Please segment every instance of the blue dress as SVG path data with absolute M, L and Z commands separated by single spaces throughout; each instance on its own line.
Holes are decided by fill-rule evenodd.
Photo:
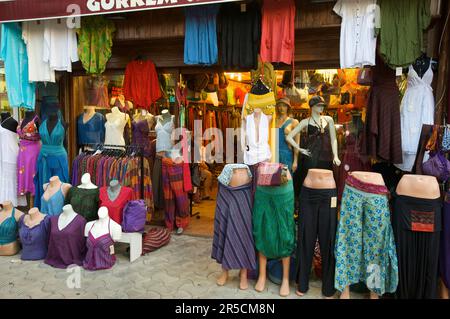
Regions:
M 289 147 L 287 143 L 285 134 L 284 133 L 285 128 L 292 122 L 292 119 L 288 119 L 278 130 L 278 137 L 279 163 L 281 163 L 287 165 L 291 173 L 292 173 L 293 153 L 293 152 Z
M 13 22 L 15 23 L 5 23 L 1 25 L 1 30 L 0 59 L 4 61 L 5 69 L 6 86 L 9 104 L 11 107 L 23 107 L 34 110 L 35 106 L 35 83 L 30 83 L 28 73 L 28 57 L 25 43 L 22 38 L 22 30 L 19 23 Z
M 205 6 L 198 6 L 190 7 L 185 9 L 185 33 L 184 56 L 184 64 L 194 64 L 209 65 L 216 64 L 218 60 L 217 31 L 216 33 L 217 20 L 216 17 L 220 7 L 219 5 L 209 5 Z
M 47 120 L 44 120 L 39 128 L 42 144 L 37 163 L 37 170 L 34 178 L 35 190 L 36 192 L 34 205 L 40 209 L 41 209 L 41 197 L 44 192 L 43 185 L 49 182 L 50 177 L 54 176 L 58 176 L 63 183 L 69 183 L 68 160 L 67 153 L 63 145 L 65 134 L 65 130 L 61 120 L 61 116 L 58 112 L 59 120 L 50 135 L 47 128 Z
M 85 123 L 83 121 L 83 114 L 79 115 L 77 121 L 77 141 L 78 145 L 93 144 L 97 144 L 104 143 L 105 137 L 105 124 L 106 120 L 103 114 L 96 112 L 94 116 Z

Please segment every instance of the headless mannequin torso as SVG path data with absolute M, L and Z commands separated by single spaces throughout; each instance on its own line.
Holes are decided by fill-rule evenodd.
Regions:
M 6 129 L 12 132 L 16 133 L 18 122 L 13 118 L 9 112 L 5 112 L 1 114 L 1 126 Z
M 40 224 L 44 219 L 46 215 L 40 212 L 38 208 L 34 207 L 29 210 L 28 214 L 26 214 L 23 220 L 23 222 L 27 227 L 32 228 Z
M 65 229 L 75 218 L 78 214 L 74 211 L 72 205 L 68 204 L 70 205 L 65 205 L 62 212 L 58 217 L 58 229 L 61 231 Z
M 77 186 L 78 188 L 87 189 L 94 189 L 99 188 L 94 184 L 93 184 L 91 180 L 91 175 L 88 173 L 84 173 L 81 179 L 81 184 Z
M 409 196 L 411 197 L 427 199 L 438 199 L 441 195 L 439 185 L 436 178 L 434 176 L 418 175 L 413 175 L 407 174 L 403 175 L 396 189 L 396 193 L 399 195 Z
M 120 240 L 122 235 L 122 231 L 121 226 L 111 219 L 109 218 L 108 211 L 107 207 L 99 207 L 98 214 L 99 218 L 98 220 L 87 223 L 85 227 L 85 236 L 87 237 L 91 231 L 93 238 L 98 238 L 103 235 L 108 233 L 108 229 L 111 236 L 114 241 Z
M 117 199 L 119 195 L 121 190 L 121 186 L 119 182 L 116 180 L 112 180 L 110 183 L 110 185 L 107 190 L 108 196 L 111 201 L 113 201 Z
M 54 176 L 50 178 L 49 183 L 44 183 L 43 187 L 45 191 L 43 197 L 44 195 L 44 199 L 48 201 L 49 199 L 50 198 L 62 188 L 62 191 L 65 198 L 69 190 L 72 186 L 71 185 L 66 183 L 62 183 L 58 176 Z
M 248 176 L 248 172 L 247 169 L 243 168 L 237 168 L 233 170 L 233 174 L 229 184 L 230 187 L 237 187 L 245 185 L 251 182 L 252 179 Z
M 85 124 L 94 116 L 96 112 L 95 111 L 95 107 L 85 107 L 85 112 L 83 114 L 83 124 Z
M 412 65 L 417 74 L 421 79 L 430 66 L 430 62 L 431 64 L 431 68 L 435 73 L 436 69 L 436 63 L 432 63 L 432 61 L 430 57 L 428 57 L 424 52 Z
M 384 180 L 381 174 L 377 173 L 370 172 L 354 171 L 355 172 L 350 172 L 349 175 L 351 175 L 357 179 L 365 183 L 368 183 L 376 185 L 385 186 Z
M 333 175 L 333 171 L 329 170 L 321 169 L 309 169 L 306 177 L 303 184 L 306 187 L 314 189 L 332 189 L 336 188 L 336 184 Z
M 7 244 L 1 245 L 0 243 L 0 256 L 11 256 L 16 254 L 19 252 L 20 248 L 19 244 L 17 240 L 14 240 L 16 241 Z M 2 210 L 0 210 L 0 225 L 2 225 L 4 221 L 11 217 L 12 211 L 14 208 L 11 201 L 7 201 L 3 203 L 2 204 Z M 22 212 L 16 209 L 15 208 L 14 218 L 17 222 L 23 214 Z
M 157 120 L 158 124 L 165 128 L 166 124 L 174 120 L 174 116 L 172 116 L 168 110 L 162 110 L 160 116 L 158 116 Z M 166 152 L 170 151 L 168 150 L 163 150 L 165 151 L 161 151 L 157 152 L 157 154 L 164 157 L 166 156 Z M 157 149 L 158 147 L 158 129 L 157 131 Z M 173 130 L 171 133 L 171 138 L 173 141 Z M 159 138 L 161 139 L 161 135 Z
M 36 115 L 33 111 L 26 111 L 25 114 L 25 116 L 21 124 L 21 128 L 23 129 L 27 124 L 33 120 Z M 35 123 L 35 124 L 37 128 L 39 128 L 39 124 L 37 120 Z

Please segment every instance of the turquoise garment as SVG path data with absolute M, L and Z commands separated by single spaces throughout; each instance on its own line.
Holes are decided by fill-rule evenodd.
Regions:
M 386 292 L 395 293 L 398 283 L 398 267 L 396 249 L 393 232 L 390 220 L 390 211 L 387 196 L 364 192 L 346 184 L 343 194 L 335 247 L 336 264 L 335 271 L 335 288 L 342 292 L 348 285 L 364 282 L 369 289 L 381 296 Z
M 18 225 L 16 220 L 15 219 L 15 208 L 13 208 L 12 211 L 11 216 L 5 219 L 0 225 L 0 245 L 5 245 L 13 242 L 16 241 L 18 233 Z
M 22 30 L 19 23 L 13 22 L 15 23 L 6 23 L 2 24 L 1 33 L 0 59 L 4 61 L 5 68 L 6 88 L 10 107 L 23 107 L 34 110 L 35 106 L 35 83 L 29 83 L 28 68 L 28 57 L 25 43 L 22 38 Z
M 292 122 L 292 119 L 288 119 L 278 130 L 278 143 L 279 159 L 279 163 L 281 163 L 288 166 L 289 169 L 292 174 L 293 152 L 289 147 L 287 143 L 286 138 L 284 131 L 287 126 Z
M 65 130 L 61 120 L 61 116 L 59 113 L 59 119 L 51 134 L 49 134 L 47 127 L 47 120 L 43 121 L 41 126 L 39 128 L 39 132 L 41 137 L 42 143 L 41 151 L 40 151 L 37 164 L 37 171 L 34 180 L 36 194 L 35 195 L 35 207 L 41 208 L 41 198 L 44 192 L 43 187 L 44 184 L 49 182 L 49 179 L 53 176 L 58 176 L 63 183 L 69 183 L 68 162 L 67 153 L 63 145 L 65 134 Z
M 228 186 L 231 180 L 233 174 L 233 170 L 236 169 L 247 169 L 248 174 L 249 178 L 252 178 L 252 174 L 248 166 L 244 164 L 226 164 L 221 173 L 218 177 L 218 181 L 224 185 Z
M 63 185 L 63 183 L 61 183 L 60 189 L 47 200 L 45 200 L 44 195 L 45 194 L 42 195 L 41 200 L 41 212 L 50 216 L 56 216 L 60 214 L 64 205 L 65 199 L 62 189 Z M 46 190 L 48 188 L 48 184 L 47 186 Z

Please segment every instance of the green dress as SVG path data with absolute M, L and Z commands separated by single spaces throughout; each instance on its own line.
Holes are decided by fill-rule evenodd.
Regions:
M 84 68 L 88 74 L 100 74 L 105 71 L 106 65 L 111 56 L 112 52 L 113 38 L 115 30 L 115 26 L 113 22 L 97 15 L 92 17 L 84 17 L 81 22 L 81 29 L 77 29 L 78 39 L 78 54 Z
M 254 200 L 253 213 L 253 232 L 256 249 L 269 259 L 273 259 L 289 257 L 295 248 L 295 232 L 294 209 L 294 192 L 292 179 L 287 183 L 280 186 L 257 186 Z
M 82 216 L 88 221 L 98 220 L 99 198 L 99 188 L 92 189 L 88 189 L 76 187 L 71 187 L 67 195 L 65 200 L 65 204 L 71 204 L 75 212 Z
M 380 43 L 379 50 L 384 60 L 391 68 L 400 67 L 405 67 L 411 64 L 421 55 L 424 50 L 423 35 L 424 31 L 428 26 L 431 20 L 430 5 L 430 0 L 379 0 L 378 3 L 380 7 L 380 24 L 381 28 L 378 30 L 380 37 Z

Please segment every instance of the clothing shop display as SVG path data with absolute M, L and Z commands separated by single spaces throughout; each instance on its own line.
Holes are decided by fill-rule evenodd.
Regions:
M 417 198 L 409 196 L 394 194 L 393 226 L 397 248 L 399 281 L 396 296 L 401 299 L 437 299 L 439 259 L 439 248 L 441 236 L 442 222 L 442 202 L 440 198 L 434 199 Z
M 109 119 L 106 116 L 105 129 L 105 144 L 114 145 L 126 145 L 124 135 L 125 127 L 127 124 L 127 114 L 123 112 L 123 115 L 114 116 Z M 117 148 L 115 147 L 108 147 L 111 148 Z
M 86 221 L 81 215 L 76 215 L 72 221 L 65 227 L 61 230 L 59 229 L 58 222 L 59 216 L 54 216 L 50 218 L 50 231 L 48 248 L 48 252 L 44 262 L 54 267 L 64 269 L 72 265 L 82 266 L 85 255 L 86 247 L 86 240 L 84 234 L 84 230 Z
M 154 63 L 149 60 L 135 60 L 128 63 L 126 67 L 123 88 L 125 99 L 132 102 L 135 108 L 143 108 L 149 111 L 151 105 L 161 98 L 162 95 L 158 77 Z
M 412 65 L 409 66 L 407 89 L 400 104 L 401 126 L 401 130 L 403 163 L 395 166 L 404 171 L 411 172 L 415 161 L 420 139 L 421 128 L 423 124 L 434 125 L 434 101 L 433 90 L 431 86 L 433 76 L 433 72 L 431 67 L 432 61 L 430 60 L 428 69 L 421 79 Z
M 85 92 L 85 105 L 90 106 L 94 106 L 102 108 L 110 108 L 110 101 L 108 93 L 108 89 L 109 81 L 106 77 L 102 76 L 93 76 L 86 79 Z
M 100 188 L 100 193 L 99 197 L 100 201 L 100 206 L 105 206 L 108 210 L 109 217 L 113 220 L 120 225 L 122 224 L 123 214 L 123 210 L 127 202 L 132 201 L 132 196 L 133 190 L 129 187 L 121 186 L 120 189 L 119 195 L 113 200 L 110 199 L 108 193 L 108 187 L 105 186 Z
M 41 198 L 41 207 L 40 211 L 45 214 L 52 216 L 58 215 L 63 212 L 62 211 L 63 205 L 64 207 L 65 197 L 63 191 L 63 187 L 64 183 L 61 183 L 60 188 L 57 192 L 52 195 L 47 199 L 45 199 L 45 193 L 50 183 L 49 183 L 45 189 L 43 194 Z
M 244 153 L 244 163 L 247 165 L 253 165 L 265 161 L 270 160 L 271 156 L 272 156 L 269 143 L 269 120 L 267 116 L 261 111 L 260 116 L 259 129 L 257 134 L 254 116 L 254 112 L 246 117 L 246 150 Z
M 215 211 L 214 226 L 214 234 L 211 257 L 223 266 L 221 267 L 226 270 L 235 269 L 248 269 L 252 270 L 256 269 L 256 258 L 252 227 L 252 213 L 253 203 L 251 191 L 251 183 L 240 186 L 234 187 L 219 182 Z M 227 170 L 233 173 L 233 168 Z
M 24 107 L 28 109 L 34 110 L 35 106 L 35 83 L 30 83 L 28 67 L 29 63 L 26 46 L 22 38 L 22 30 L 20 24 L 16 22 L 11 23 L 2 23 L 1 28 L 0 60 L 4 60 L 6 89 L 8 98 L 8 102 L 11 107 Z
M 290 149 L 288 144 L 286 140 L 286 136 L 285 131 L 286 127 L 291 124 L 293 120 L 292 118 L 288 118 L 280 128 L 278 128 L 278 161 L 283 164 L 288 166 L 289 171 L 292 173 L 293 156 L 293 150 Z
M 446 287 L 450 287 L 450 192 L 447 192 L 445 197 L 443 210 L 442 213 L 442 227 L 440 243 L 439 266 L 439 272 L 440 276 Z
M 98 219 L 98 210 L 100 206 L 100 200 L 99 198 L 100 192 L 98 188 L 88 189 L 90 188 L 71 187 L 65 199 L 65 204 L 71 204 L 74 211 L 85 218 L 87 222 L 89 222 Z
M 100 113 L 96 112 L 90 119 L 85 122 L 83 113 L 78 116 L 77 121 L 77 141 L 78 145 L 93 144 L 100 144 L 104 143 L 105 139 L 105 126 L 106 120 L 104 115 Z
M 387 196 L 388 192 L 387 187 L 363 182 L 350 175 L 347 178 L 342 200 L 336 238 L 335 251 L 336 260 L 335 277 L 335 288 L 341 292 L 348 286 L 363 281 L 369 290 L 381 296 L 386 292 L 391 293 L 396 292 L 398 281 L 398 267 L 396 249 L 391 222 Z
M 361 151 L 363 155 L 367 155 L 382 160 L 398 164 L 402 164 L 402 146 L 401 129 L 399 89 L 396 83 L 395 71 L 386 66 L 381 59 L 377 55 L 376 65 L 373 69 L 373 83 L 369 93 L 369 99 L 367 107 L 367 111 Z
M 54 176 L 58 176 L 61 182 L 65 183 L 69 182 L 68 161 L 68 156 L 63 144 L 65 136 L 65 128 L 64 128 L 60 113 L 58 113 L 58 119 L 56 124 L 50 134 L 48 130 L 48 119 L 43 121 L 39 128 L 39 132 L 42 142 L 42 146 L 38 157 L 37 166 L 37 171 L 34 177 L 35 197 L 34 206 L 40 208 L 41 206 L 41 198 L 44 192 L 43 187 L 44 184 L 49 182 L 50 177 Z
M 25 214 L 20 217 L 18 224 L 19 226 L 19 232 L 20 240 L 22 245 L 21 260 L 41 260 L 46 258 L 48 249 L 50 229 L 51 225 L 50 220 L 50 216 L 46 215 L 43 220 L 40 221 L 40 223 L 32 227 L 27 226 L 24 221 Z
M 109 218 L 108 223 L 108 232 L 105 234 L 95 238 L 91 231 L 96 222 L 93 223 L 89 231 L 87 241 L 86 239 L 87 250 L 85 258 L 83 262 L 83 268 L 90 271 L 105 269 L 109 269 L 113 267 L 116 261 L 116 257 L 111 251 L 111 247 L 114 247 L 114 242 L 111 236 L 110 231 L 110 225 L 111 221 Z
M 82 175 L 88 172 L 91 176 L 91 182 L 101 188 L 104 186 L 108 186 L 111 180 L 118 180 L 122 187 L 128 187 L 132 189 L 131 200 L 144 199 L 148 210 L 147 215 L 147 221 L 150 221 L 154 208 L 151 176 L 151 172 L 148 160 L 144 158 L 143 164 L 140 156 L 128 155 L 122 151 L 114 150 L 108 155 L 109 149 L 103 154 L 96 154 L 82 153 L 74 159 L 72 167 L 72 185 L 80 185 Z M 85 196 L 87 192 L 76 190 L 75 193 L 83 193 Z M 90 209 L 93 215 L 93 205 Z M 83 215 L 86 213 L 78 212 Z M 143 170 L 143 179 L 141 170 Z M 92 196 L 89 191 L 89 196 Z
M 324 296 L 329 297 L 333 296 L 335 292 L 334 284 L 335 272 L 335 256 L 334 252 L 335 242 L 335 237 L 337 226 L 337 189 L 315 189 L 302 186 L 300 194 L 300 200 L 301 206 L 299 214 L 297 251 L 298 263 L 297 275 L 298 291 L 305 293 L 309 290 L 309 279 L 317 237 L 319 242 L 321 260 L 322 276 L 322 292 Z
M 275 259 L 289 257 L 295 249 L 295 233 L 294 210 L 294 201 L 293 182 L 291 180 L 280 186 L 257 186 L 254 198 L 252 222 L 253 220 L 253 233 L 256 250 L 265 256 L 270 259 Z
M 19 152 L 17 160 L 17 186 L 18 195 L 24 195 L 28 193 L 34 196 L 35 190 L 33 179 L 36 174 L 36 166 L 41 147 L 39 131 L 37 127 L 39 120 L 38 116 L 36 114 L 33 119 L 22 127 L 23 120 L 20 121 L 17 129 L 17 133 L 19 137 Z
M 54 19 L 43 21 L 45 26 L 44 33 L 44 50 L 43 61 L 48 62 L 52 70 L 72 72 L 72 62 L 76 62 L 79 60 L 77 50 L 77 38 L 75 28 L 69 28 L 67 24 L 59 19 Z
M 247 4 L 245 12 L 241 12 L 240 4 L 222 4 L 220 15 L 220 24 L 219 22 L 221 37 L 221 64 L 225 70 L 246 69 L 256 69 L 258 62 L 258 55 L 260 51 L 261 38 L 261 9 L 257 3 L 253 3 Z M 229 105 L 235 105 L 235 101 L 228 99 Z
M 100 74 L 105 71 L 106 65 L 112 54 L 113 37 L 115 32 L 115 26 L 113 22 L 101 16 L 90 16 L 81 18 L 81 28 L 77 29 L 78 39 L 78 55 L 83 67 L 88 74 Z
M 209 65 L 217 64 L 218 58 L 217 31 L 216 29 L 217 21 L 217 15 L 221 5 L 202 5 L 204 6 L 189 7 L 185 8 L 185 31 L 184 54 L 184 64 L 193 65 L 191 64 Z
M 165 151 L 167 152 L 172 150 L 173 144 L 172 139 L 172 135 L 171 137 L 174 127 L 174 116 L 172 115 L 170 120 L 164 123 L 162 123 L 161 118 L 157 118 L 157 123 L 155 127 L 156 135 L 157 133 L 156 144 L 156 152 L 160 152 Z
M 17 240 L 18 230 L 18 224 L 15 218 L 15 208 L 13 207 L 12 209 L 11 216 L 10 216 L 3 220 L 1 224 L 0 225 L 0 245 L 6 245 L 14 242 Z
M 4 128 L 3 126 L 6 122 L 15 120 L 10 116 L 1 122 L 0 129 L 0 203 L 7 201 L 11 201 L 14 206 L 23 206 L 27 204 L 23 196 L 18 196 L 17 188 L 17 174 L 18 170 L 17 165 L 19 150 L 17 135 L 16 133 Z
M 412 63 L 425 51 L 424 42 L 424 33 L 431 21 L 430 0 L 402 0 L 393 2 L 389 0 L 378 0 L 377 4 L 379 8 L 380 16 L 380 24 L 381 28 L 379 32 L 380 43 L 379 48 L 381 54 L 386 64 L 392 67 L 406 67 Z M 392 31 L 397 29 L 397 33 Z
M 261 59 L 266 62 L 282 62 L 290 65 L 293 62 L 295 46 L 295 22 L 296 10 L 295 1 L 291 0 L 264 0 L 262 10 L 261 50 L 260 51 Z
M 162 179 L 164 194 L 165 223 L 167 228 L 171 231 L 176 227 L 185 229 L 189 224 L 190 216 L 188 195 L 184 188 L 183 170 L 184 164 L 182 163 L 176 163 L 169 158 L 162 158 Z
M 28 72 L 29 82 L 55 82 L 55 71 L 51 69 L 48 61 L 44 61 L 44 38 L 45 24 L 35 21 L 26 21 L 22 23 L 22 38 L 26 44 L 28 59 Z
M 333 11 L 337 14 L 342 17 L 340 36 L 340 65 L 341 69 L 347 68 L 362 67 L 366 65 L 375 65 L 376 47 L 377 38 L 375 32 L 375 25 L 374 21 L 376 12 L 376 0 L 366 0 L 352 1 L 338 0 L 334 7 Z

